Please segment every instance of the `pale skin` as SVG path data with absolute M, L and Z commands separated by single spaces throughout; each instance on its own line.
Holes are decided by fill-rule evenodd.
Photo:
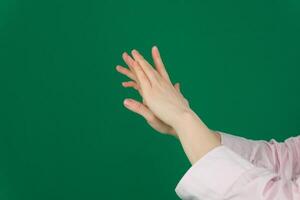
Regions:
M 221 138 L 218 133 L 208 128 L 196 113 L 190 108 L 188 100 L 181 94 L 179 83 L 173 85 L 167 72 L 157 47 L 153 45 L 151 52 L 155 68 L 135 49 L 131 51 L 132 56 L 131 56 L 125 52 L 121 55 L 128 67 L 128 68 L 119 65 L 115 66 L 117 71 L 131 79 L 131 81 L 122 82 L 123 87 L 131 87 L 138 91 L 143 99 L 143 102 L 139 102 L 133 99 L 125 99 L 123 103 L 126 108 L 144 117 L 148 124 L 157 131 L 162 134 L 167 134 L 176 137 L 180 142 L 191 164 L 193 164 L 214 148 L 221 145 Z

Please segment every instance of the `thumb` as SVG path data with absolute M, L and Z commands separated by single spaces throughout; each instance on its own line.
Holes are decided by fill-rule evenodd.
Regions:
M 181 94 L 182 94 L 180 89 L 180 85 L 179 82 L 174 85 L 174 86 L 177 91 Z
M 176 83 L 174 86 L 177 91 L 180 92 L 179 83 Z
M 189 101 L 185 98 L 180 89 L 180 84 L 178 83 L 177 82 L 174 86 L 176 90 L 180 93 L 187 103 L 189 106 Z

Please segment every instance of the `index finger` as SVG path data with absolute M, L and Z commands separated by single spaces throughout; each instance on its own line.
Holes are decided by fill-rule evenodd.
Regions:
M 122 55 L 122 57 L 125 62 L 133 73 L 134 73 L 133 66 L 132 68 L 133 64 L 133 60 L 134 61 L 132 57 L 131 59 L 131 56 L 126 53 L 128 52 L 124 52 Z
M 157 70 L 165 80 L 169 81 L 171 84 L 171 81 L 167 72 L 165 68 L 165 66 L 162 60 L 158 49 L 157 46 L 153 46 L 152 49 L 152 55 L 154 62 L 155 66 Z

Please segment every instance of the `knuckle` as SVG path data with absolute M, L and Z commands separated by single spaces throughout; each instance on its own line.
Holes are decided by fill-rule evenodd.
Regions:
M 151 113 L 148 117 L 147 121 L 151 123 L 154 123 L 156 119 L 156 117 L 152 114 Z
M 143 109 L 143 107 L 141 103 L 137 103 L 136 106 L 136 108 L 137 112 L 141 113 Z

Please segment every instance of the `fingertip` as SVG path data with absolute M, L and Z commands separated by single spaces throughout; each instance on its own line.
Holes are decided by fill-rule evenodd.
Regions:
M 130 106 L 130 103 L 133 101 L 130 99 L 126 98 L 123 103 L 124 103 L 125 106 Z
M 152 49 L 152 54 L 155 55 L 157 51 L 157 50 L 156 46 L 153 46 Z
M 131 51 L 132 55 L 134 55 L 138 53 L 136 49 L 132 49 Z
M 153 46 L 153 53 L 156 57 L 160 58 L 160 54 L 157 46 L 155 46 L 157 45 Z

